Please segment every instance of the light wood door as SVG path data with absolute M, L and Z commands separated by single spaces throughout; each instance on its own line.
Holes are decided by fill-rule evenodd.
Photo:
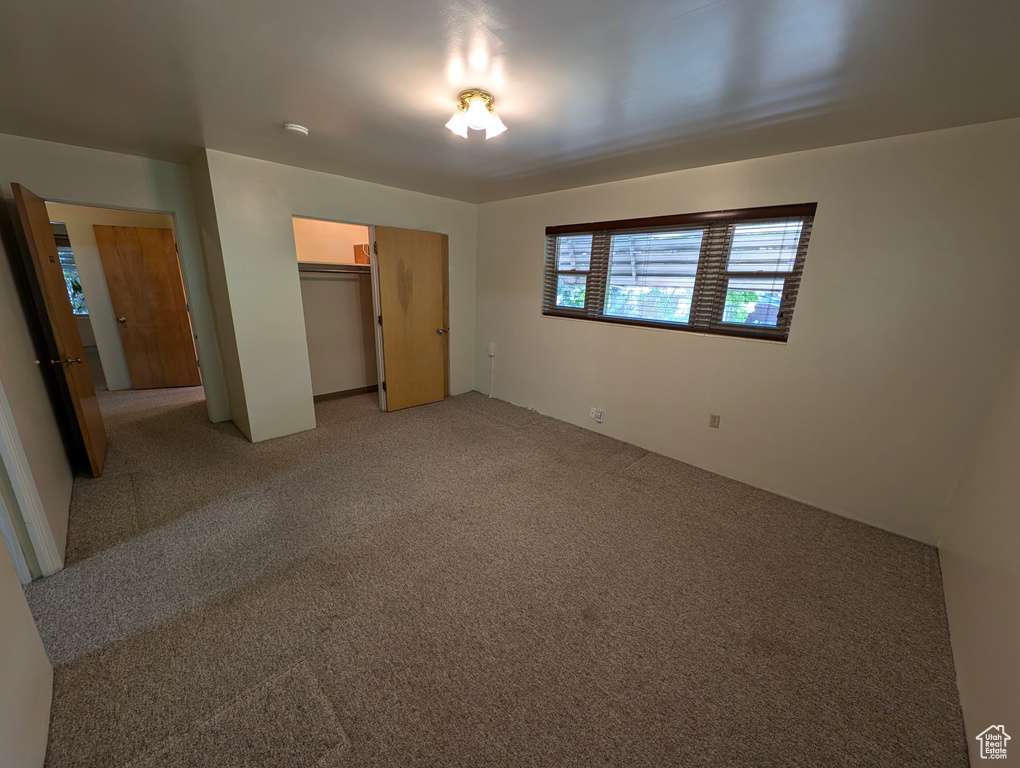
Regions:
M 39 361 L 57 369 L 57 387 L 70 427 L 73 447 L 77 453 L 76 462 L 91 471 L 94 476 L 100 476 L 104 465 L 107 446 L 106 432 L 77 324 L 67 291 L 48 212 L 44 200 L 15 182 L 12 187 L 21 224 L 24 231 L 27 245 L 26 274 L 38 309 L 49 359 Z
M 129 372 L 133 389 L 195 386 L 201 383 L 194 340 L 173 232 L 169 229 L 94 225 L 94 230 Z
M 448 392 L 448 367 L 447 237 L 438 233 L 376 226 L 377 263 L 382 331 L 387 410 L 391 411 L 442 400 Z

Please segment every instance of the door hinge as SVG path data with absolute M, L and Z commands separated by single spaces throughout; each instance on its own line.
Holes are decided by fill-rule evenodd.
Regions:
M 373 241 L 373 251 L 374 255 L 378 255 L 378 245 L 377 241 Z
M 382 389 L 384 392 L 387 391 L 387 387 L 385 379 L 382 383 Z
M 378 315 L 378 325 L 381 327 L 383 324 L 383 319 L 381 315 Z

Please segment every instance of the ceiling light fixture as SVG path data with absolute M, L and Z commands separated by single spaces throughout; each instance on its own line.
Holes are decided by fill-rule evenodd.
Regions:
M 288 131 L 302 135 L 307 136 L 309 135 L 309 129 L 302 125 L 294 123 L 284 123 L 283 128 Z
M 506 131 L 506 127 L 500 119 L 493 108 L 494 98 L 492 94 L 486 91 L 478 89 L 468 89 L 458 94 L 458 107 L 446 127 L 456 134 L 466 139 L 468 135 L 468 129 L 479 130 L 485 130 L 486 134 L 485 138 L 489 139 Z

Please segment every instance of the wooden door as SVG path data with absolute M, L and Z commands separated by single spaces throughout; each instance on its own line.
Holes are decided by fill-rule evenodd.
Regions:
M 107 437 L 80 335 L 68 294 L 46 205 L 40 197 L 15 182 L 12 187 L 20 220 L 27 243 L 26 273 L 39 310 L 50 359 L 40 362 L 57 367 L 58 388 L 71 428 L 72 444 L 79 453 L 75 463 L 86 465 L 95 477 L 101 476 L 106 454 Z
M 167 228 L 146 228 L 93 225 L 133 389 L 193 386 L 201 384 L 194 340 L 173 232 Z
M 442 400 L 448 392 L 448 380 L 447 237 L 438 233 L 383 227 L 375 227 L 387 410 L 391 411 Z

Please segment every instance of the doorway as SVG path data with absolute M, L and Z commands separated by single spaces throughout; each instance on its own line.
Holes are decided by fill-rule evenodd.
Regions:
M 373 322 L 374 317 L 370 260 L 371 232 L 368 226 L 294 217 L 293 224 L 313 394 L 315 401 L 377 391 L 379 380 Z
M 104 474 L 109 424 L 116 424 L 133 403 L 196 402 L 206 405 L 188 299 L 188 286 L 203 285 L 201 275 L 192 274 L 190 285 L 178 252 L 175 214 L 46 201 L 18 183 L 11 184 L 19 227 L 14 227 L 15 248 L 9 251 L 13 276 L 24 308 L 39 365 L 59 431 L 43 444 L 18 436 L 2 395 L 0 406 L 0 450 L 8 476 L 0 476 L 0 487 L 12 491 L 1 500 L 8 516 L 0 515 L 0 527 L 8 543 L 17 538 L 30 576 L 49 575 L 61 569 L 70 542 L 67 497 L 72 488 L 61 481 L 68 468 L 58 450 L 62 446 L 76 477 L 75 484 Z M 175 388 L 122 396 L 102 390 L 154 388 Z M 100 522 L 116 528 L 124 522 L 120 516 L 84 521 L 89 528 Z M 37 488 L 31 480 L 39 468 L 51 482 Z M 129 363 L 146 361 L 141 371 Z M 183 244 L 192 252 L 195 244 L 188 239 Z
M 449 393 L 448 240 L 440 233 L 294 217 L 293 225 L 304 312 L 313 394 L 315 400 L 378 390 L 380 409 L 389 411 L 440 401 Z
M 194 337 L 176 244 L 173 215 L 167 214 L 47 202 L 47 206 L 71 302 L 97 391 L 200 386 L 201 380 Z

